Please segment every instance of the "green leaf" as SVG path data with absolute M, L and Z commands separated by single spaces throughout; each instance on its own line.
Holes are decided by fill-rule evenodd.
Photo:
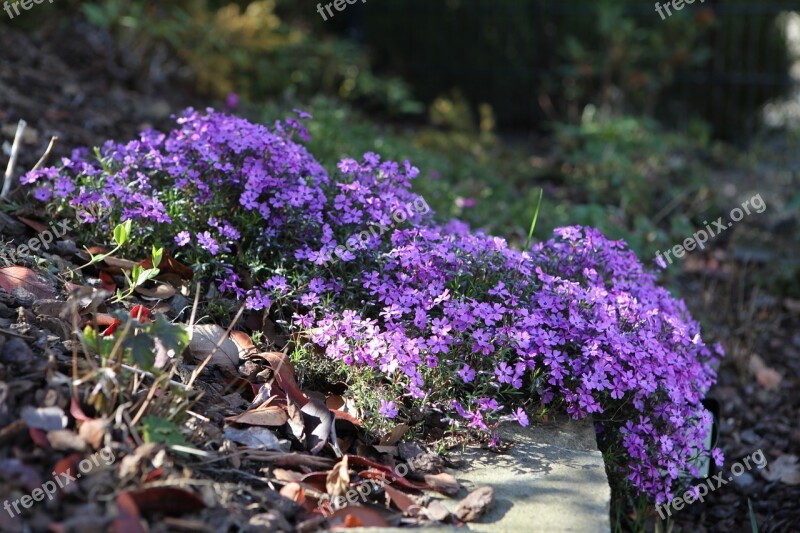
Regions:
M 149 269 L 141 271 L 136 279 L 136 286 L 140 286 L 147 281 L 157 276 L 159 272 L 159 269 Z
M 127 354 L 132 362 L 137 365 L 142 369 L 146 371 L 152 369 L 155 360 L 154 343 L 152 336 L 140 331 L 139 334 L 129 334 L 122 342 L 123 348 L 127 350 Z
M 167 420 L 154 416 L 150 415 L 143 417 L 139 425 L 145 442 L 150 443 L 160 443 L 172 445 L 179 445 L 188 446 L 188 443 L 177 425 Z
M 87 325 L 84 329 L 83 334 L 83 338 L 85 343 L 91 348 L 95 350 L 99 349 L 98 343 L 98 339 L 96 330 L 90 325 Z
M 118 246 L 122 246 L 128 239 L 131 233 L 132 225 L 132 220 L 130 219 L 123 223 L 118 225 L 114 228 L 114 239 Z
M 184 325 L 171 323 L 159 315 L 156 320 L 149 324 L 147 329 L 148 333 L 157 338 L 166 350 L 174 350 L 175 354 L 181 354 L 188 345 L 190 341 L 188 331 Z
M 748 498 L 748 506 L 750 521 L 751 529 L 752 533 L 758 533 L 758 527 L 755 515 L 750 498 Z
M 533 217 L 527 240 L 525 248 L 529 248 L 532 241 L 533 234 L 537 221 L 542 202 L 543 194 L 543 189 L 540 189 L 539 196 L 536 208 Z
M 157 247 L 153 244 L 152 251 L 152 255 L 151 253 L 153 268 L 158 267 L 162 259 L 163 255 L 163 247 Z

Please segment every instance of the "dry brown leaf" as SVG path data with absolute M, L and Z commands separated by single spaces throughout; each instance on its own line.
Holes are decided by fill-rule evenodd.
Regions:
M 348 468 L 348 457 L 346 454 L 331 470 L 328 474 L 326 480 L 326 490 L 329 495 L 333 497 L 344 495 L 347 491 L 349 487 L 350 479 Z
M 108 426 L 107 422 L 101 419 L 96 419 L 82 422 L 79 428 L 78 434 L 89 446 L 96 450 L 101 448 L 103 444 L 106 431 Z
M 305 425 L 306 443 L 307 449 L 313 454 L 318 454 L 324 447 L 327 442 L 336 443 L 335 418 L 333 414 L 321 401 L 311 399 L 301 409 Z
M 392 504 L 405 514 L 412 517 L 418 515 L 420 508 L 416 501 L 408 495 L 398 489 L 395 488 L 390 485 L 384 485 L 383 488 L 385 492 L 388 496 Z
M 215 365 L 232 374 L 237 374 L 240 361 L 240 346 L 230 338 L 225 336 L 225 329 L 217 325 L 210 325 L 195 325 L 192 329 L 192 336 L 189 347 L 192 356 L 199 362 L 204 360 L 208 355 L 213 353 L 210 363 Z M 215 348 L 219 342 L 219 349 Z
M 325 402 L 329 409 L 333 410 L 337 410 L 341 408 L 341 407 L 345 405 L 345 401 L 343 397 L 339 395 L 330 395 L 325 401 Z
M 270 473 L 272 477 L 278 481 L 283 482 L 291 483 L 292 482 L 299 482 L 303 479 L 304 475 L 303 473 L 292 470 L 285 469 L 281 468 L 273 468 Z M 262 469 L 265 471 L 268 469 Z
M 778 481 L 790 485 L 800 485 L 800 465 L 798 465 L 798 456 L 786 454 L 779 457 L 770 463 L 761 473 L 764 478 L 770 481 Z
M 329 523 L 332 530 L 359 527 L 373 527 L 382 528 L 389 527 L 390 523 L 386 519 L 382 513 L 374 508 L 361 506 L 348 506 L 334 512 L 329 518 Z
M 394 427 L 391 432 L 383 437 L 380 442 L 380 446 L 389 446 L 396 445 L 402 438 L 409 429 L 409 424 L 401 423 Z
M 775 390 L 778 388 L 782 380 L 782 375 L 772 368 L 768 366 L 758 354 L 752 354 L 749 364 L 749 369 L 755 376 L 757 382 L 768 391 Z
M 300 484 L 296 482 L 291 482 L 286 485 L 279 490 L 280 494 L 285 497 L 302 505 L 305 500 L 305 494 L 304 490 Z
M 490 508 L 494 501 L 494 491 L 492 487 L 484 486 L 474 490 L 467 495 L 458 505 L 455 511 L 455 515 L 463 522 L 471 522 L 476 520 L 482 516 Z
M 240 415 L 225 418 L 225 421 L 240 424 L 245 424 L 255 426 L 278 427 L 284 425 L 288 419 L 288 414 L 284 408 L 276 405 L 267 405 L 241 413 Z
M 19 266 L 10 266 L 0 268 L 0 287 L 11 293 L 16 288 L 22 288 L 28 291 L 40 299 L 53 299 L 56 294 L 55 288 L 41 278 L 32 270 L 28 268 Z
M 460 492 L 461 487 L 455 477 L 445 472 L 442 472 L 437 474 L 424 474 L 424 481 L 431 489 L 448 496 L 454 497 Z
M 138 286 L 134 289 L 136 293 L 140 295 L 143 300 L 165 300 L 170 298 L 176 294 L 177 292 L 176 288 L 169 284 L 165 283 L 156 283 L 155 286 L 151 287 Z

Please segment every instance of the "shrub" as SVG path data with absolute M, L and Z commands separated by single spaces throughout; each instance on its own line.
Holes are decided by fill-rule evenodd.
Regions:
M 167 244 L 173 254 L 196 264 L 206 279 L 218 279 L 220 291 L 245 302 L 250 309 L 265 309 L 283 327 L 311 340 L 296 350 L 301 363 L 312 364 L 320 349 L 331 360 L 341 362 L 369 395 L 357 398 L 376 420 L 415 419 L 417 413 L 436 413 L 455 428 L 491 432 L 498 421 L 512 419 L 527 426 L 529 413 L 538 403 L 563 405 L 575 419 L 595 414 L 604 444 L 624 450 L 610 468 L 624 473 L 631 486 L 661 502 L 669 498 L 681 472 L 696 473 L 691 460 L 710 453 L 702 447 L 711 420 L 699 402 L 714 380 L 719 349 L 708 349 L 682 303 L 671 298 L 620 241 L 610 241 L 591 228 L 568 227 L 557 230 L 553 239 L 526 250 L 513 249 L 503 239 L 470 230 L 463 222 L 435 223 L 423 199 L 409 190 L 418 170 L 408 162 L 396 163 L 367 152 L 361 161 L 343 159 L 332 176 L 293 137 L 307 134 L 298 119 L 288 119 L 269 128 L 222 114 L 187 110 L 169 136 L 150 131 L 128 144 L 107 143 L 90 158 L 87 151 L 78 151 L 59 168 L 47 168 L 25 175 L 23 183 L 35 186 L 34 196 L 60 210 L 99 204 L 107 213 L 102 220 L 86 220 L 84 239 L 97 238 L 96 223 L 107 233 L 118 220 L 133 219 L 139 231 L 139 243 L 152 238 Z

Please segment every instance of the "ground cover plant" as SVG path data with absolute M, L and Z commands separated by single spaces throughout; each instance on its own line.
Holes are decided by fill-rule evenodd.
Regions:
M 457 221 L 436 221 L 424 199 L 411 191 L 411 182 L 420 172 L 409 162 L 384 161 L 375 152 L 341 160 L 335 173 L 328 173 L 299 141 L 307 136 L 304 113 L 268 127 L 218 112 L 186 110 L 170 134 L 148 131 L 126 145 L 109 142 L 94 152 L 79 149 L 60 165 L 28 173 L 21 181 L 55 214 L 85 213 L 82 237 L 85 243 L 96 241 L 99 228 L 111 244 L 112 232 L 121 222 L 131 221 L 131 250 L 144 254 L 163 246 L 166 254 L 194 266 L 197 278 L 213 282 L 228 300 L 267 314 L 282 331 L 293 336 L 292 357 L 300 365 L 311 365 L 323 357 L 338 363 L 350 382 L 368 383 L 371 394 L 353 399 L 374 418 L 376 430 L 400 419 L 422 426 L 443 420 L 455 431 L 483 433 L 492 439 L 497 422 L 512 419 L 525 426 L 542 405 L 562 405 L 575 419 L 594 414 L 603 446 L 617 451 L 609 468 L 638 492 L 663 503 L 681 488 L 683 475 L 698 475 L 694 460 L 708 455 L 721 464 L 721 451 L 703 449 L 711 418 L 699 403 L 715 380 L 714 366 L 721 354 L 719 347 L 707 347 L 683 304 L 669 296 L 622 242 L 608 240 L 594 229 L 576 226 L 557 229 L 553 238 L 521 250 Z

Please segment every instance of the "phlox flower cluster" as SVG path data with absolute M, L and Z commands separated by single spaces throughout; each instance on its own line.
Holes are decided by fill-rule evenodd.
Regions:
M 522 251 L 509 246 L 504 239 L 471 230 L 461 222 L 436 223 L 429 213 L 412 212 L 400 223 L 391 215 L 421 199 L 410 188 L 419 171 L 410 164 L 384 161 L 376 154 L 340 161 L 333 177 L 293 137 L 305 137 L 305 128 L 293 118 L 269 128 L 220 113 L 187 110 L 169 135 L 146 131 L 139 140 L 122 145 L 107 142 L 91 159 L 87 151 L 77 151 L 58 168 L 45 168 L 23 177 L 38 199 L 78 208 L 98 204 L 120 220 L 134 219 L 145 235 L 166 236 L 175 255 L 215 263 L 222 292 L 247 302 L 247 306 L 291 317 L 289 328 L 305 331 L 326 356 L 357 368 L 371 368 L 376 390 L 385 391 L 377 414 L 390 419 L 400 416 L 408 406 L 436 411 L 452 423 L 488 432 L 499 419 L 529 424 L 527 409 L 535 401 L 561 404 L 575 419 L 593 415 L 603 441 L 624 451 L 620 467 L 633 487 L 661 502 L 670 499 L 681 475 L 694 472 L 693 459 L 713 452 L 702 448 L 711 420 L 700 402 L 716 378 L 714 369 L 722 350 L 706 346 L 683 303 L 671 297 L 621 242 L 608 240 L 596 230 L 577 226 L 558 229 L 552 239 Z M 352 235 L 361 233 L 367 237 L 330 261 Z

